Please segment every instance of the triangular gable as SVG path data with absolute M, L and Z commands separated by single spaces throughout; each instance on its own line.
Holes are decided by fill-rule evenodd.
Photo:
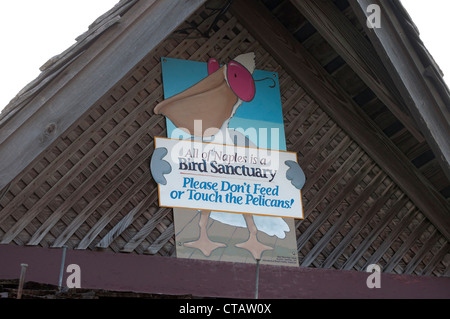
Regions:
M 1 186 L 4 192 L 0 202 L 0 236 L 2 244 L 11 244 L 84 249 L 105 249 L 117 252 L 149 253 L 170 256 L 175 254 L 174 231 L 170 208 L 158 208 L 156 186 L 148 172 L 148 162 L 153 150 L 153 137 L 164 134 L 165 126 L 163 118 L 152 114 L 153 106 L 163 98 L 159 60 L 163 56 L 204 61 L 211 56 L 225 61 L 242 52 L 255 51 L 260 68 L 279 72 L 288 149 L 296 151 L 306 170 L 308 183 L 304 192 L 306 219 L 297 224 L 300 261 L 302 266 L 362 270 L 370 263 L 382 263 L 386 272 L 398 272 L 445 275 L 447 267 L 444 260 L 448 254 L 448 203 L 384 134 L 369 117 L 360 113 L 339 82 L 331 79 L 324 66 L 311 61 L 306 50 L 296 51 L 297 42 L 285 42 L 292 51 L 279 52 L 283 45 L 275 46 L 267 25 L 281 27 L 275 38 L 282 39 L 287 30 L 274 19 L 268 8 L 249 1 L 235 3 L 231 11 L 221 15 L 215 21 L 217 11 L 203 6 L 196 11 L 203 1 L 192 3 L 160 1 L 131 2 L 123 1 L 125 11 L 112 11 L 111 23 L 81 55 L 74 55 L 61 73 L 38 90 L 13 113 L 6 113 L 0 132 L 0 153 L 2 157 Z M 255 6 L 269 18 L 244 13 Z M 342 107 L 343 112 L 334 110 L 335 105 Z

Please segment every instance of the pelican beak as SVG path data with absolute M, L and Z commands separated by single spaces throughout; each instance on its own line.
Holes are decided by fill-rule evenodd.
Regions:
M 171 120 L 176 127 L 194 136 L 211 136 L 217 133 L 223 124 L 232 114 L 233 106 L 237 103 L 238 98 L 228 85 L 225 78 L 226 67 L 224 66 L 208 76 L 196 84 L 182 92 L 167 99 L 158 104 L 154 109 L 154 114 L 162 114 Z M 201 129 L 194 127 L 194 120 L 202 120 Z

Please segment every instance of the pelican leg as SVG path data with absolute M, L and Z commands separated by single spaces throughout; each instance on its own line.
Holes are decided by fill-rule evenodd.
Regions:
M 253 216 L 248 214 L 244 214 L 245 221 L 246 221 L 249 232 L 249 237 L 247 241 L 242 243 L 236 244 L 236 247 L 242 248 L 248 250 L 253 256 L 256 260 L 260 260 L 264 251 L 273 249 L 273 247 L 267 246 L 258 241 L 257 234 L 258 230 L 253 220 Z
M 207 231 L 207 225 L 210 213 L 210 211 L 200 211 L 200 218 L 199 223 L 200 231 L 200 235 L 198 240 L 184 243 L 184 246 L 199 249 L 207 257 L 209 257 L 214 249 L 222 247 L 226 247 L 226 244 L 211 241 L 208 236 Z

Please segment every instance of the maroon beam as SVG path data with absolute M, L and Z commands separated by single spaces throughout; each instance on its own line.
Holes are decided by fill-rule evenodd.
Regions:
M 204 297 L 252 298 L 255 294 L 255 277 L 256 265 L 239 263 L 204 261 L 155 256 L 80 250 L 67 250 L 65 270 L 69 264 L 78 264 L 81 269 L 81 288 L 173 295 L 190 295 Z M 367 288 L 366 281 L 370 273 L 353 271 L 261 265 L 259 275 L 259 298 L 265 299 L 322 298 L 433 298 L 450 299 L 450 278 L 425 276 L 385 274 L 381 274 L 381 288 Z M 58 285 L 59 274 L 62 254 L 62 249 L 18 246 L 14 245 L 0 245 L 0 279 L 17 279 L 20 274 L 20 264 L 24 263 L 28 264 L 26 280 L 48 284 Z M 70 273 L 64 272 L 63 287 Z

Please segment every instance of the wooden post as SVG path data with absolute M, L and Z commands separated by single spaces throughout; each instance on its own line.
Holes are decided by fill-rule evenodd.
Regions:
M 59 286 L 59 291 L 63 290 L 62 289 L 62 281 L 64 272 L 65 260 L 67 247 L 65 244 L 63 247 L 63 251 L 61 263 L 60 270 L 59 279 L 59 283 L 58 288 Z
M 18 290 L 17 299 L 21 299 L 23 291 L 24 282 L 26 270 L 28 266 L 28 264 L 21 263 L 21 272 L 19 281 L 19 285 Z
M 259 273 L 260 263 L 260 259 L 257 259 L 256 262 L 256 275 L 255 292 L 255 299 L 258 299 L 259 291 Z

